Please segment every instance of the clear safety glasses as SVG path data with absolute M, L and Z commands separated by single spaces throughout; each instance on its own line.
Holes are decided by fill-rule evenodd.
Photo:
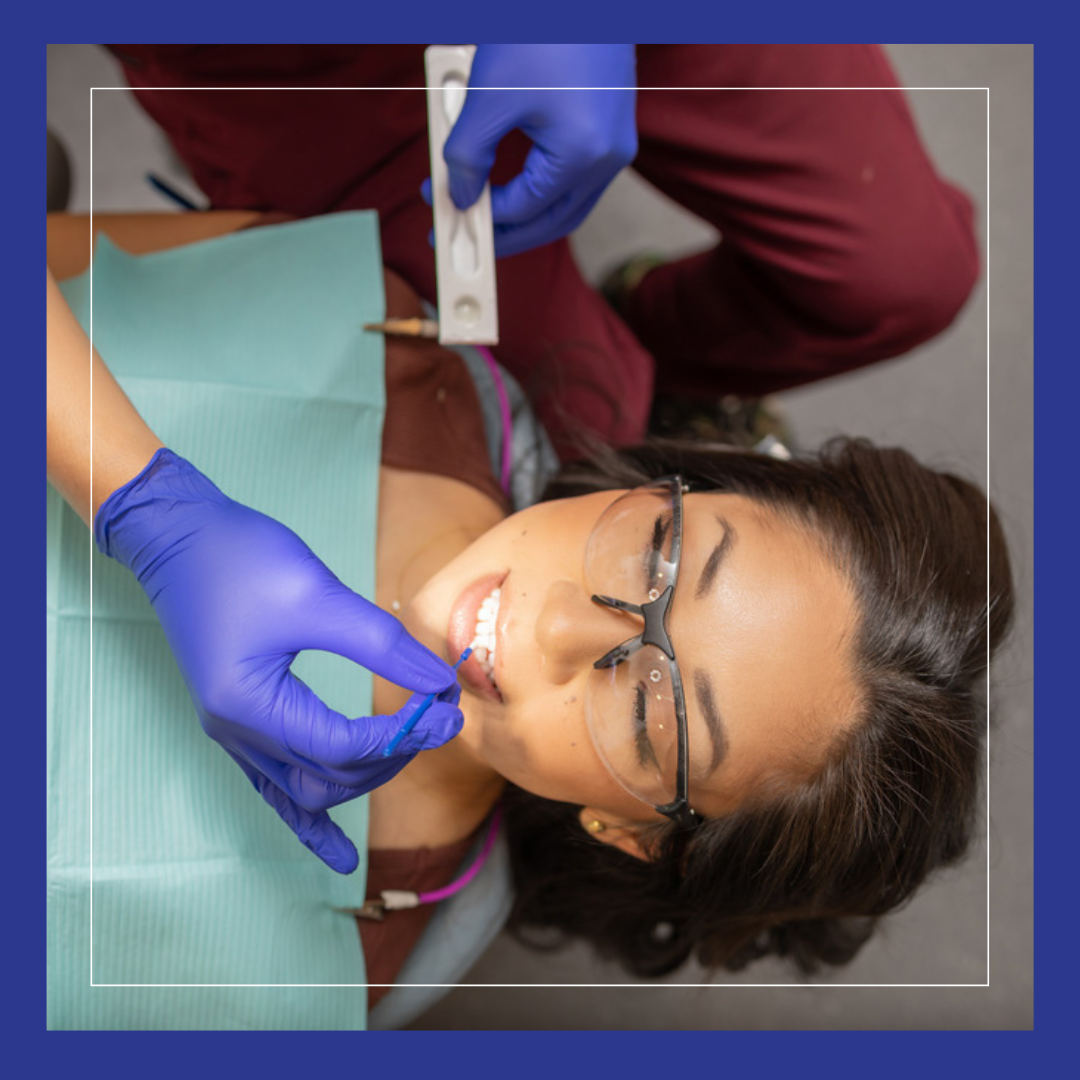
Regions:
M 594 602 L 642 618 L 642 632 L 618 645 L 596 661 L 585 688 L 585 710 L 588 729 L 597 752 L 616 781 L 631 794 L 684 827 L 699 821 L 688 802 L 689 759 L 685 700 L 681 678 L 668 632 L 668 618 L 678 574 L 683 528 L 683 478 L 670 475 L 633 490 L 616 500 L 602 515 L 586 543 L 585 581 Z

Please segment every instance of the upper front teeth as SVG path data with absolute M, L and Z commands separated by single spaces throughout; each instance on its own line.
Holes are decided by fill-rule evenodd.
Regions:
M 473 639 L 470 646 L 486 675 L 494 682 L 495 642 L 495 628 L 499 607 L 500 589 L 496 588 L 482 603 L 479 610 Z

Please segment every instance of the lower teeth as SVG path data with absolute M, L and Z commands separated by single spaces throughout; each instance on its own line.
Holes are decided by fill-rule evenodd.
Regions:
M 492 633 L 485 633 L 474 638 L 470 646 L 477 660 L 488 679 L 497 686 L 494 676 L 494 637 Z M 482 604 L 480 619 L 486 626 L 492 626 L 498 613 L 498 600 L 499 592 L 497 588 L 490 597 Z
M 478 657 L 478 661 L 486 676 L 495 684 L 494 673 L 494 665 L 492 660 L 488 658 L 482 659 Z

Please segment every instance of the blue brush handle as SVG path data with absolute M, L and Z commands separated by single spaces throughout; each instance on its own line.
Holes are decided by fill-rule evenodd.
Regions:
M 405 737 L 412 731 L 438 695 L 432 692 L 424 698 L 414 713 L 410 716 L 384 749 L 383 756 L 387 757 L 393 754 Z M 457 662 L 452 666 L 456 671 L 460 666 L 471 654 L 472 649 L 467 647 Z
M 147 181 L 158 191 L 174 201 L 184 209 L 190 211 L 196 211 L 201 210 L 198 206 L 161 178 L 153 173 L 147 172 L 146 177 Z

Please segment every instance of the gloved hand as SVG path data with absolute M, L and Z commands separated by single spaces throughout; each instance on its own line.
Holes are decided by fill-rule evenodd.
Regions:
M 185 459 L 162 448 L 139 475 L 108 497 L 95 517 L 95 538 L 100 549 L 132 570 L 152 603 L 207 734 L 219 742 L 303 843 L 333 869 L 348 874 L 358 866 L 357 850 L 325 811 L 387 782 L 421 750 L 437 747 L 456 735 L 462 725 L 455 671 L 412 638 L 399 621 L 342 584 L 295 533 L 273 519 L 230 499 Z M 350 719 L 330 709 L 289 669 L 297 653 L 307 648 L 337 653 L 416 693 L 397 715 Z M 384 758 L 381 751 L 427 693 L 443 691 L 394 755 Z
M 633 45 L 495 45 L 477 46 L 463 108 L 444 146 L 451 196 L 458 209 L 466 209 L 478 199 L 489 176 L 500 140 L 517 127 L 533 141 L 522 172 L 506 185 L 492 189 L 492 209 L 497 257 L 512 255 L 555 240 L 571 232 L 582 222 L 616 174 L 635 157 L 637 151 L 635 50 Z M 492 87 L 605 87 L 617 89 L 484 89 Z M 430 204 L 430 185 L 425 186 L 425 198 Z

